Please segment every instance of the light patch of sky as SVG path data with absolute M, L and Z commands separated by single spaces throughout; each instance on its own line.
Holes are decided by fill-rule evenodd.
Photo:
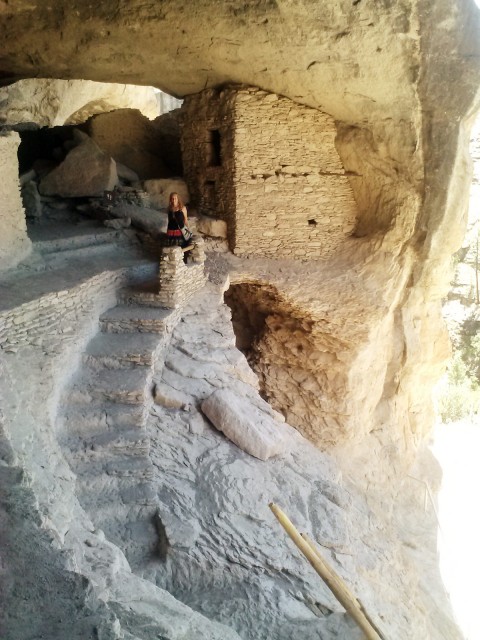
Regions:
M 478 614 L 478 578 L 480 574 L 480 505 L 477 494 L 480 483 L 480 466 L 478 462 L 480 451 L 480 414 L 469 419 L 447 424 L 436 424 L 432 449 L 442 468 L 442 485 L 438 499 L 440 527 L 438 534 L 438 547 L 440 558 L 440 568 L 444 584 L 450 596 L 453 612 L 466 640 L 480 640 L 480 618 Z M 470 192 L 469 221 L 467 233 L 463 246 L 473 246 L 479 231 L 480 207 L 480 116 L 473 126 L 470 150 L 473 160 L 474 177 Z M 463 264 L 470 273 L 465 274 L 462 281 L 466 290 L 474 284 L 474 270 Z M 459 316 L 470 313 L 471 307 L 465 307 L 459 304 L 455 307 Z M 480 0 L 476 1 L 480 8 Z
M 480 619 L 478 615 L 478 577 L 480 573 L 480 513 L 478 505 L 477 489 L 480 483 L 480 468 L 478 464 L 478 454 L 480 450 L 480 424 L 466 421 L 438 425 L 435 432 L 433 451 L 441 465 L 443 474 L 442 486 L 439 496 L 439 507 L 440 529 L 438 539 L 440 558 L 440 568 L 445 587 L 449 593 L 454 615 L 467 640 L 480 640 Z

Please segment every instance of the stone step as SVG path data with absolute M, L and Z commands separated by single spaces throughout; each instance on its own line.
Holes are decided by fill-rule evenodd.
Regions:
M 155 308 L 164 308 L 164 302 L 162 302 L 159 296 L 159 284 L 158 273 L 155 278 L 143 282 L 135 285 L 126 287 L 120 291 L 118 299 L 120 303 L 127 305 L 137 305 Z
M 171 310 L 153 308 L 127 305 L 118 305 L 100 315 L 100 326 L 102 331 L 108 333 L 132 333 L 136 332 L 165 334 L 172 324 L 173 320 Z
M 61 439 L 67 441 L 71 438 L 83 436 L 92 437 L 110 432 L 118 433 L 134 429 L 139 430 L 144 428 L 148 415 L 148 406 L 123 404 L 115 402 L 94 403 L 90 402 L 84 405 L 72 405 L 66 406 L 60 419 L 59 430 Z
M 142 404 L 151 396 L 150 390 L 153 373 L 153 368 L 141 367 L 111 370 L 105 369 L 98 371 L 92 369 L 84 370 L 82 374 L 74 383 L 67 396 L 67 402 L 71 405 L 85 404 L 92 401 L 94 402 L 111 401 L 129 405 Z
M 110 452 L 116 455 L 148 455 L 150 448 L 150 440 L 145 430 L 136 428 L 119 431 L 115 429 L 96 433 L 85 436 L 84 434 L 77 437 L 71 437 L 66 444 L 72 453 L 78 450 L 89 451 L 95 452 L 95 454 Z
M 164 345 L 159 334 L 145 333 L 134 333 L 125 335 L 124 333 L 99 333 L 89 343 L 83 356 L 84 363 L 94 368 L 103 368 L 114 369 L 138 366 L 152 366 L 156 356 Z
M 77 476 L 77 482 L 81 481 L 88 482 L 92 479 L 105 476 L 112 477 L 120 477 L 133 478 L 144 481 L 151 479 L 153 472 L 153 467 L 148 452 L 142 452 L 140 453 L 133 451 L 129 453 L 119 452 L 109 449 L 78 449 L 67 453 L 67 456 L 70 466 Z
M 159 547 L 159 535 L 154 523 L 158 505 L 155 494 L 145 502 L 146 494 L 132 501 L 129 496 L 125 496 L 127 502 L 122 502 L 118 497 L 114 500 L 110 500 L 98 508 L 87 509 L 92 520 L 97 528 L 104 532 L 108 540 L 120 548 L 126 556 L 128 561 L 134 570 L 140 566 L 146 566 L 153 560 L 163 559 Z
M 103 520 L 114 519 L 121 520 L 122 507 L 131 506 L 138 508 L 157 505 L 157 497 L 156 488 L 149 478 L 141 478 L 134 476 L 114 476 L 105 474 L 78 477 L 76 489 L 76 494 L 83 507 L 95 521 L 100 515 Z
M 101 243 L 101 244 L 62 250 L 58 252 L 43 254 L 43 258 L 49 268 L 54 268 L 68 260 L 74 260 L 79 259 L 83 260 L 88 259 L 92 260 L 97 259 L 105 255 L 115 255 L 115 252 L 118 252 L 118 246 L 110 243 Z
M 44 255 L 87 248 L 97 247 L 114 243 L 121 235 L 119 231 L 110 229 L 103 226 L 93 224 L 88 227 L 74 227 L 72 233 L 58 237 L 48 238 L 42 237 L 41 229 L 37 230 L 32 227 L 34 248 Z

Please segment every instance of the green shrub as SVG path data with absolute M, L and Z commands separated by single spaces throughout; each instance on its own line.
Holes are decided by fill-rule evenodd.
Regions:
M 439 399 L 438 406 L 439 413 L 443 423 L 457 421 L 478 412 L 480 407 L 480 394 L 478 389 L 473 389 L 467 381 L 461 384 L 453 384 L 449 385 Z
M 438 403 L 438 411 L 443 422 L 453 422 L 479 412 L 480 408 L 480 390 L 476 378 L 472 378 L 468 368 L 463 359 L 461 351 L 457 351 L 454 356 L 450 364 L 448 372 L 447 383 L 443 387 L 439 394 Z

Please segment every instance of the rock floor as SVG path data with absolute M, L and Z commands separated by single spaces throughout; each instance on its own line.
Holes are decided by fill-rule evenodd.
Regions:
M 180 313 L 143 306 L 127 292 L 117 295 L 117 304 L 100 315 L 97 331 L 83 346 L 78 369 L 60 395 L 55 429 L 48 429 L 47 407 L 36 408 L 35 397 L 27 399 L 27 410 L 36 416 L 31 428 L 44 444 L 35 444 L 51 465 L 51 494 L 45 493 L 44 515 L 52 511 L 58 529 L 61 524 L 65 557 L 71 557 L 69 570 L 85 578 L 107 610 L 96 608 L 96 623 L 105 638 L 190 640 L 197 639 L 285 640 L 300 637 L 304 640 L 360 639 L 362 634 L 287 538 L 268 508 L 269 501 L 279 503 L 299 529 L 314 538 L 326 559 L 343 576 L 387 637 L 415 640 L 456 638 L 445 621 L 445 633 L 430 636 L 430 624 L 419 594 L 418 571 L 406 565 L 399 533 L 370 509 L 365 496 L 343 480 L 336 462 L 294 431 L 290 433 L 288 452 L 263 462 L 240 450 L 204 418 L 199 405 L 217 389 L 226 388 L 253 406 L 266 408 L 258 393 L 258 382 L 243 355 L 236 348 L 229 308 L 222 302 L 228 260 L 218 255 L 209 259 L 210 281 Z M 8 304 L 18 304 L 24 295 L 36 296 L 43 286 L 51 289 L 57 284 L 55 269 L 30 275 L 35 285 L 25 291 L 11 289 Z M 94 266 L 73 261 L 61 277 L 82 282 Z M 59 370 L 53 362 L 42 370 L 44 388 Z M 102 270 L 115 255 L 97 258 L 95 267 Z M 29 442 L 26 451 L 38 467 L 40 459 Z M 21 412 L 13 405 L 12 414 L 26 430 Z M 22 374 L 11 354 L 12 371 L 19 380 Z M 36 375 L 24 361 L 25 381 Z M 132 252 L 124 251 L 133 266 L 139 262 Z M 64 624 L 50 638 L 64 638 Z M 82 638 L 79 626 L 72 638 Z M 37 367 L 34 351 L 28 354 Z
M 361 638 L 361 633 L 283 533 L 267 507 L 271 500 L 281 505 L 299 527 L 319 543 L 321 551 L 358 594 L 378 624 L 386 630 L 404 628 L 405 637 L 425 637 L 420 616 L 418 636 L 411 636 L 411 623 L 402 622 L 400 594 L 405 593 L 403 606 L 408 607 L 408 588 L 414 589 L 413 576 L 405 574 L 396 555 L 398 541 L 382 542 L 382 527 L 359 494 L 344 487 L 333 460 L 315 448 L 296 432 L 291 433 L 288 453 L 263 462 L 243 452 L 214 428 L 203 415 L 199 405 L 217 389 L 226 388 L 254 405 L 264 402 L 258 394 L 258 382 L 243 355 L 237 350 L 228 308 L 223 303 L 222 288 L 211 283 L 195 296 L 166 332 L 164 311 L 121 302 L 100 317 L 100 331 L 86 347 L 82 368 L 65 396 L 65 453 L 77 478 L 77 497 L 95 524 L 125 553 L 134 571 L 207 617 L 234 628 L 244 640 L 285 639 L 300 635 L 305 639 Z M 396 567 L 388 584 L 383 584 L 380 595 L 377 588 L 386 564 Z

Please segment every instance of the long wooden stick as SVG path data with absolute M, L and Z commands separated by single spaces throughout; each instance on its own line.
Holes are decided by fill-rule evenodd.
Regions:
M 371 618 L 361 601 L 356 598 L 342 578 L 335 571 L 332 567 L 330 567 L 322 557 L 314 542 L 306 535 L 308 534 L 300 533 L 301 537 L 305 540 L 323 563 L 334 581 L 339 591 L 343 592 L 346 598 L 351 600 L 354 605 L 360 610 L 381 639 L 381 640 L 385 640 L 384 636 L 373 620 Z
M 385 638 L 377 632 L 365 615 L 356 599 L 351 594 L 346 586 L 338 575 L 333 572 L 333 571 L 320 556 L 318 551 L 307 542 L 301 535 L 283 511 L 274 503 L 270 503 L 269 507 L 281 525 L 315 570 L 325 582 L 336 598 L 342 605 L 350 616 L 353 618 L 368 640 L 385 640 Z

